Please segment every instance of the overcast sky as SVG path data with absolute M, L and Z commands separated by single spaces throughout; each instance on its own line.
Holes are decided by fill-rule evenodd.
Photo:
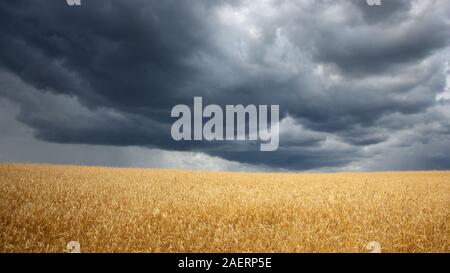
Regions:
M 365 0 L 184 1 L 158 0 L 81 0 L 82 6 L 69 6 L 63 0 L 2 0 L 0 7 L 0 162 L 47 162 L 51 163 L 254 171 L 346 171 L 450 169 L 450 0 L 383 0 L 381 6 L 368 6 Z M 205 104 L 255 104 L 280 105 L 280 148 L 274 152 L 259 152 L 259 146 L 248 142 L 175 142 L 170 135 L 170 128 L 174 120 L 170 116 L 171 107 L 178 104 L 193 105 L 193 96 L 202 96 Z

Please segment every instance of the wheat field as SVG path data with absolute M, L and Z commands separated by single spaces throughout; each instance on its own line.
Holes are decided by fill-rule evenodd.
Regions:
M 17 164 L 0 164 L 0 252 L 63 252 L 68 241 L 79 241 L 82 252 L 367 252 L 367 243 L 371 241 L 380 242 L 383 252 L 450 252 L 450 172 L 361 173 L 315 174 L 234 173 L 111 168 Z

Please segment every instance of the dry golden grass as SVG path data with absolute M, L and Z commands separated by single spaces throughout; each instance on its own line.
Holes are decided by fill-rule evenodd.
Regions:
M 367 252 L 366 245 L 370 240 L 382 243 L 383 252 L 450 252 L 450 172 L 367 173 L 343 174 L 273 174 L 225 173 L 62 166 L 1 164 L 0 170 L 0 252 L 62 252 L 69 241 L 80 241 L 82 252 L 317 252 Z

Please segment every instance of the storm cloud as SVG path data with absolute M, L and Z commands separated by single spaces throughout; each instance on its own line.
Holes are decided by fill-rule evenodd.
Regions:
M 63 1 L 6 0 L 0 3 L 0 96 L 19 106 L 16 120 L 32 129 L 35 140 L 62 145 L 100 145 L 105 149 L 119 147 L 138 147 L 152 151 L 193 153 L 243 166 L 269 170 L 325 170 L 448 169 L 450 149 L 450 99 L 448 85 L 450 53 L 450 3 L 446 1 L 397 0 L 383 1 L 381 6 L 368 6 L 365 0 L 239 1 L 170 1 L 129 0 L 82 1 L 82 6 L 69 6 Z M 250 142 L 176 142 L 170 137 L 171 109 L 176 104 L 192 105 L 194 96 L 202 96 L 205 104 L 251 104 L 280 105 L 280 148 L 274 152 L 259 152 L 258 145 Z

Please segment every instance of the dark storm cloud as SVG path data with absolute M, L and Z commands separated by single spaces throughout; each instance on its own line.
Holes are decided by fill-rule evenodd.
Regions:
M 326 63 L 334 66 L 342 72 L 357 77 L 362 77 L 376 73 L 395 73 L 398 68 L 405 65 L 413 65 L 431 54 L 436 50 L 447 46 L 449 42 L 450 30 L 448 23 L 443 16 L 436 16 L 438 11 L 431 8 L 425 14 L 411 15 L 411 6 L 413 1 L 407 0 L 396 0 L 386 1 L 379 7 L 368 6 L 364 1 L 351 1 L 362 12 L 364 20 L 360 21 L 356 20 L 350 23 L 346 22 L 342 24 L 338 23 L 333 26 L 318 23 L 315 36 L 318 38 L 314 41 L 315 50 L 314 54 L 317 61 Z M 358 13 L 354 9 L 348 8 L 348 13 Z M 379 23 L 374 25 L 373 21 Z
M 57 93 L 76 95 L 88 105 L 100 105 L 134 111 L 140 107 L 151 109 L 155 106 L 167 107 L 171 95 L 189 80 L 192 68 L 182 62 L 199 48 L 206 47 L 204 39 L 208 34 L 199 18 L 205 17 L 206 9 L 201 3 L 191 5 L 184 1 L 88 1 L 79 9 L 71 9 L 62 1 L 53 1 L 45 5 L 31 1 L 19 1 L 20 8 L 12 9 L 13 4 L 2 4 L 1 12 L 2 28 L 2 58 L 4 65 L 21 75 L 24 80 L 41 89 L 45 89 Z M 83 86 L 74 86 L 77 77 Z
M 270 157 L 261 156 L 261 153 L 252 151 L 240 153 L 232 152 L 211 153 L 226 159 L 234 161 L 238 159 L 243 162 L 251 162 L 254 164 L 268 166 L 285 170 L 305 170 L 316 169 L 320 166 L 325 166 L 342 167 L 359 158 L 358 154 L 355 154 L 355 150 L 345 151 L 336 150 L 338 151 L 300 150 L 290 148 L 292 149 L 283 149 L 271 153 Z M 347 157 L 342 155 L 348 153 Z
M 361 149 L 387 143 L 400 131 L 413 128 L 437 106 L 436 95 L 444 91 L 446 74 L 442 66 L 442 51 L 448 49 L 450 33 L 449 22 L 442 10 L 450 6 L 445 0 L 420 8 L 417 1 L 392 0 L 383 2 L 382 7 L 369 7 L 365 1 L 276 1 L 272 2 L 214 1 L 157 1 L 129 0 L 82 1 L 82 7 L 70 7 L 58 0 L 42 2 L 23 0 L 0 2 L 0 73 L 10 74 L 29 85 L 29 89 L 17 89 L 5 79 L 0 88 L 0 94 L 22 106 L 17 119 L 33 128 L 36 138 L 50 142 L 134 146 L 186 151 L 199 151 L 229 160 L 275 168 L 306 170 L 327 167 L 342 167 L 372 156 Z M 280 149 L 273 153 L 252 152 L 259 148 L 255 143 L 224 143 L 174 142 L 170 135 L 170 109 L 178 103 L 192 105 L 194 96 L 203 96 L 205 104 L 279 104 L 282 118 Z M 437 118 L 444 125 L 445 114 Z

